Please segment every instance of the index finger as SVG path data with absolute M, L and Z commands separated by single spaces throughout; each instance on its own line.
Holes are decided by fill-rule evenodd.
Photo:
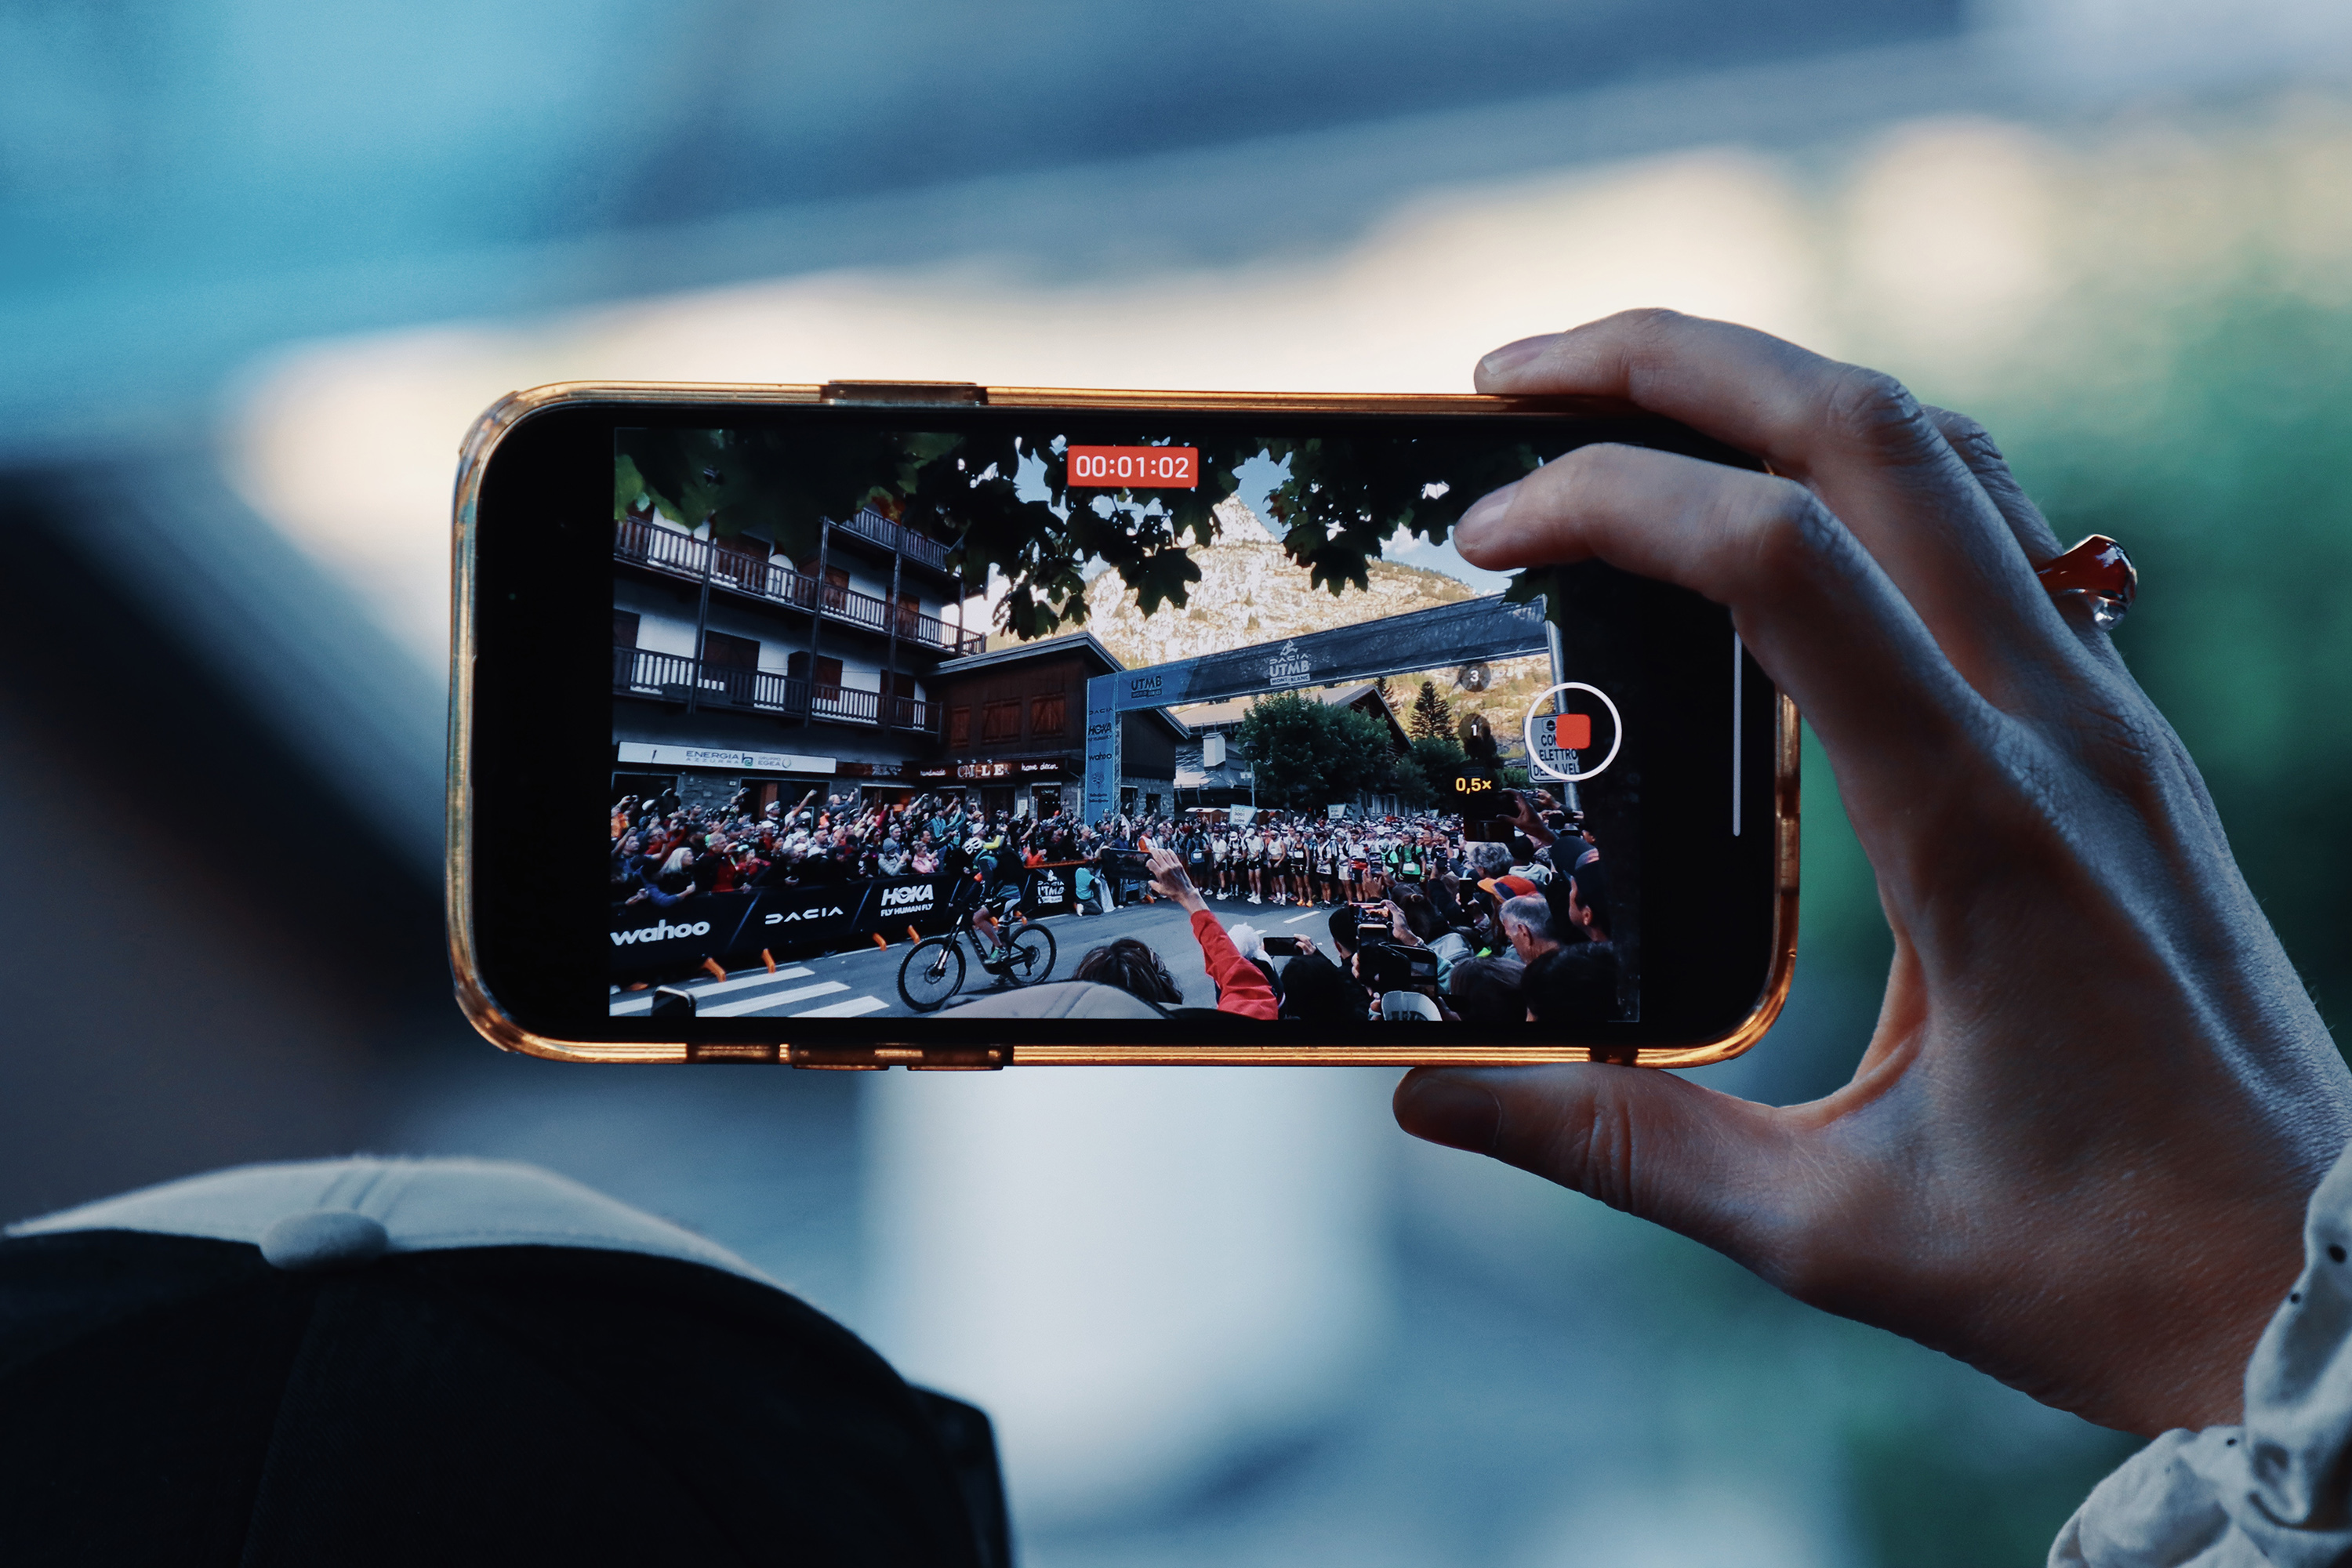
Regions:
M 2011 711 L 2047 700 L 2053 668 L 2075 666 L 2081 651 L 2037 582 L 2021 545 L 1995 503 L 1920 404 L 1889 376 L 1830 359 L 1750 328 L 1661 310 L 1624 312 L 1562 333 L 1506 344 L 1480 362 L 1475 383 L 1483 392 L 1596 395 L 1629 401 L 1762 458 L 1775 473 L 1801 482 L 1845 524 L 1911 605 L 1951 662 L 1978 691 Z

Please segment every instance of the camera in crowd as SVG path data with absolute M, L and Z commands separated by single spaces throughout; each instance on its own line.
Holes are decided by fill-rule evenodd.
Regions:
M 1397 942 L 1389 927 L 1389 905 L 1378 902 L 1360 906 L 1357 931 L 1359 979 L 1370 989 L 1379 993 L 1435 989 L 1439 969 L 1437 955 L 1427 947 Z

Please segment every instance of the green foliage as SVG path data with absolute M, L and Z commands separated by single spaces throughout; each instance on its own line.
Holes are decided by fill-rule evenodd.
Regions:
M 1318 750 L 1327 731 L 1325 704 L 1286 692 L 1255 701 L 1245 713 L 1235 735 L 1240 750 L 1251 759 L 1260 802 L 1303 808 L 1318 802 L 1322 776 Z
M 1423 679 L 1412 704 L 1407 726 L 1410 734 L 1417 738 L 1449 736 L 1454 730 L 1454 717 L 1450 704 L 1438 691 L 1433 680 Z
M 1285 550 L 1316 584 L 1334 594 L 1369 586 L 1369 563 L 1398 529 L 1441 542 L 1471 500 L 1535 467 L 1534 450 L 1523 445 L 1496 448 L 1491 438 L 1301 441 L 1247 436 L 1199 437 L 1200 483 L 1193 490 L 1072 489 L 1064 448 L 1053 441 L 997 433 L 955 436 L 845 427 L 815 441 L 771 431 L 629 429 L 617 434 L 616 512 L 645 500 L 690 529 L 709 522 L 720 537 L 764 525 L 788 557 L 812 554 L 820 517 L 845 518 L 864 505 L 953 541 L 950 561 L 973 585 L 1000 571 L 1010 584 L 1002 611 L 1003 628 L 1026 640 L 1086 620 L 1083 569 L 1097 558 L 1117 572 L 1146 615 L 1167 604 L 1181 608 L 1200 574 L 1189 550 L 1216 542 L 1215 506 L 1235 493 L 1238 468 L 1260 457 L 1288 464 L 1287 479 L 1268 498 Z M 1086 444 L 1163 445 L 1161 432 L 1090 425 L 1076 438 Z M 1025 462 L 1041 470 L 1046 499 L 1022 500 L 1015 482 Z
M 908 496 L 956 487 L 978 494 L 982 482 L 959 469 L 961 441 L 954 437 L 854 429 L 830 434 L 823 443 L 793 440 L 778 430 L 624 429 L 615 433 L 617 489 L 627 489 L 626 468 L 635 471 L 644 498 L 664 515 L 691 529 L 708 523 L 717 537 L 731 537 L 756 527 L 772 531 L 773 542 L 788 558 L 806 559 L 814 553 L 820 518 L 845 519 L 867 504 L 895 517 L 901 514 Z M 1002 500 L 1013 500 L 1008 480 Z
M 1385 541 L 1399 529 L 1441 542 L 1469 505 L 1492 489 L 1522 478 L 1538 465 L 1538 453 L 1524 444 L 1498 445 L 1488 436 L 1416 439 L 1265 441 L 1263 455 L 1288 462 L 1288 479 L 1268 498 L 1268 510 L 1282 526 L 1279 539 L 1289 556 L 1310 572 L 1310 582 L 1338 595 L 1348 585 L 1369 586 L 1368 562 L 1381 555 Z
M 1255 701 L 1244 715 L 1236 735 L 1238 749 L 1253 761 L 1260 803 L 1303 810 L 1352 799 L 1360 791 L 1389 789 L 1400 770 L 1389 727 L 1380 720 L 1349 708 L 1331 706 L 1294 692 L 1284 692 Z
M 1409 754 L 1398 770 L 1400 798 L 1409 806 L 1425 806 L 1451 799 L 1451 783 L 1471 763 L 1461 744 L 1449 734 L 1419 734 L 1412 741 Z
M 1393 745 L 1393 732 L 1384 721 L 1349 707 L 1328 706 L 1317 702 L 1326 720 L 1321 791 L 1314 805 L 1350 801 L 1361 791 L 1381 791 L 1391 787 L 1400 765 Z

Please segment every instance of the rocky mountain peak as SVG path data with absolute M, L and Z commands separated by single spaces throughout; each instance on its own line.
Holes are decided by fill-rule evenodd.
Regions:
M 1309 585 L 1307 573 L 1288 559 L 1260 517 L 1237 498 L 1230 498 L 1214 508 L 1221 531 L 1217 544 L 1190 551 L 1202 576 L 1191 588 L 1185 607 L 1164 605 L 1148 618 L 1138 610 L 1132 595 L 1116 572 L 1101 572 L 1087 586 L 1087 628 L 1130 668 L 1383 618 L 1475 596 L 1470 586 L 1437 572 L 1381 561 L 1370 563 L 1368 589 L 1349 588 L 1339 595 Z

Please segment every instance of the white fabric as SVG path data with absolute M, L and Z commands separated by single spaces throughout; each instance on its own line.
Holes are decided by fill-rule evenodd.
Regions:
M 2315 1192 L 2305 1220 L 2305 1269 L 2262 1336 L 2248 1366 L 2243 1426 L 2165 1433 L 2100 1484 L 2061 1532 L 2048 1557 L 2053 1568 L 2313 1568 L 2352 1563 L 2352 1152 L 2347 1152 Z
M 308 1210 L 346 1210 L 366 1215 L 384 1226 L 392 1252 L 517 1245 L 546 1245 L 651 1254 L 698 1263 L 772 1286 L 775 1282 L 728 1250 L 672 1224 L 642 1213 L 567 1178 L 520 1163 L 464 1159 L 354 1158 L 235 1167 L 125 1194 L 6 1227 L 11 1237 L 109 1228 L 258 1243 L 264 1232 L 283 1215 Z

